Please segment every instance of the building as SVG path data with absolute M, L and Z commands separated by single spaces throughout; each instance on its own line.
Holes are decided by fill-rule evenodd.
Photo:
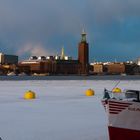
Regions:
M 18 56 L 14 55 L 11 55 L 0 53 L 0 64 L 9 64 L 7 65 L 14 64 L 18 64 Z
M 105 68 L 103 69 L 106 69 L 106 73 L 109 74 L 121 74 L 125 73 L 125 64 L 123 63 L 111 63 L 109 64 L 104 66 Z
M 103 74 L 103 64 L 94 64 L 93 67 L 93 73 L 96 74 Z
M 81 35 L 82 37 L 80 44 L 79 42 L 78 53 L 78 59 L 80 66 L 80 74 L 88 74 L 89 72 L 89 47 L 87 46 L 89 46 L 86 40 L 86 34 L 84 30 L 83 31 Z
M 81 40 L 78 47 L 78 60 L 74 60 L 70 57 L 69 56 L 65 56 L 64 52 L 64 48 L 62 48 L 61 53 L 61 55 L 45 57 L 44 56 L 38 57 L 34 56 L 30 57 L 30 59 L 25 61 L 19 62 L 18 66 L 19 68 L 20 73 L 23 72 L 29 73 L 32 74 L 36 73 L 39 74 L 46 73 L 44 74 L 55 75 L 55 74 L 60 75 L 77 74 L 81 75 L 85 74 L 86 76 L 89 72 L 89 61 L 88 54 L 89 56 L 88 44 L 86 40 L 86 33 L 83 31 L 81 35 Z
M 58 75 L 65 75 L 72 74 L 87 75 L 89 72 L 89 56 L 88 44 L 86 40 L 86 33 L 83 31 L 81 35 L 81 37 L 82 37 L 78 47 L 78 60 L 73 60 L 72 57 L 68 56 L 65 56 L 64 52 L 64 48 L 62 48 L 61 53 L 61 55 L 45 57 L 45 56 L 38 57 L 34 56 L 30 57 L 30 59 L 25 61 L 19 62 L 18 68 L 19 66 L 19 71 L 22 72 L 33 74 L 35 73 L 40 74 L 44 73 L 46 74 L 53 75 L 57 74 Z
M 78 60 L 35 60 L 37 61 L 33 60 L 34 61 L 29 60 L 31 61 L 26 61 L 20 62 L 18 66 L 19 68 L 20 73 L 24 72 L 30 74 L 28 73 L 32 74 L 37 73 L 35 74 L 40 74 L 44 73 L 49 75 L 53 75 L 58 74 L 56 75 L 62 74 L 66 75 L 71 74 L 78 74 L 79 72 L 79 65 Z
M 136 62 L 135 63 L 140 66 L 140 58 L 136 59 Z
M 21 73 L 23 72 L 29 74 L 34 74 L 34 73 L 38 74 L 47 73 L 45 74 L 54 73 L 55 69 L 54 67 L 55 67 L 53 62 L 55 61 L 49 60 L 41 60 L 37 59 L 39 60 L 28 60 L 20 62 L 19 62 L 18 66 L 20 74 Z
M 140 75 L 140 65 L 139 65 L 135 63 L 125 63 L 125 71 L 127 75 Z

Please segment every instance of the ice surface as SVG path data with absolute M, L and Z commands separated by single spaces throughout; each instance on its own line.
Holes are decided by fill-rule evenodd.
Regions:
M 102 97 L 103 90 L 106 86 L 107 89 L 112 89 L 117 82 L 118 81 L 97 81 L 91 80 L 71 81 L 67 80 L 63 81 L 57 81 L 0 81 L 0 137 L 4 140 L 108 140 L 107 123 L 107 117 L 103 107 L 100 101 Z M 136 89 L 140 90 L 140 81 L 123 81 L 119 84 L 119 88 L 124 89 Z M 28 90 L 33 90 L 37 95 L 37 99 L 28 101 L 23 99 L 24 92 Z M 85 97 L 85 91 L 89 88 L 95 89 L 95 96 L 91 97 Z

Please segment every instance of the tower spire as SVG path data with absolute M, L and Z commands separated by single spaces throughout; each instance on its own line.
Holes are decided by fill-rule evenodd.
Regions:
M 81 42 L 86 42 L 86 35 L 87 35 L 84 29 L 84 27 L 81 34 L 82 39 L 81 37 Z
M 61 52 L 61 58 L 63 61 L 65 56 L 64 51 L 64 47 L 62 47 Z

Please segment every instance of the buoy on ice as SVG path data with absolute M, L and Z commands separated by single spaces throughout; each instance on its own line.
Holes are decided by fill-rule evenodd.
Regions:
M 88 91 L 87 89 L 85 93 L 86 95 L 87 96 L 94 96 L 95 94 L 94 90 L 90 89 L 88 89 Z
M 123 91 L 119 88 L 115 88 L 111 91 L 114 93 L 121 93 Z
M 36 96 L 35 92 L 34 92 L 30 90 L 26 92 L 25 91 L 24 98 L 24 99 L 28 100 L 31 99 L 35 99 L 36 97 Z

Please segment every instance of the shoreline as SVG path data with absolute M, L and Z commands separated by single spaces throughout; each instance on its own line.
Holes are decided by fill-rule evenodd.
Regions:
M 117 75 L 111 75 L 95 76 L 79 76 L 73 75 L 69 75 L 67 76 L 0 76 L 0 81 L 7 80 L 16 81 L 20 80 L 18 81 L 29 80 L 140 80 L 140 75 L 129 75 L 125 76 Z

